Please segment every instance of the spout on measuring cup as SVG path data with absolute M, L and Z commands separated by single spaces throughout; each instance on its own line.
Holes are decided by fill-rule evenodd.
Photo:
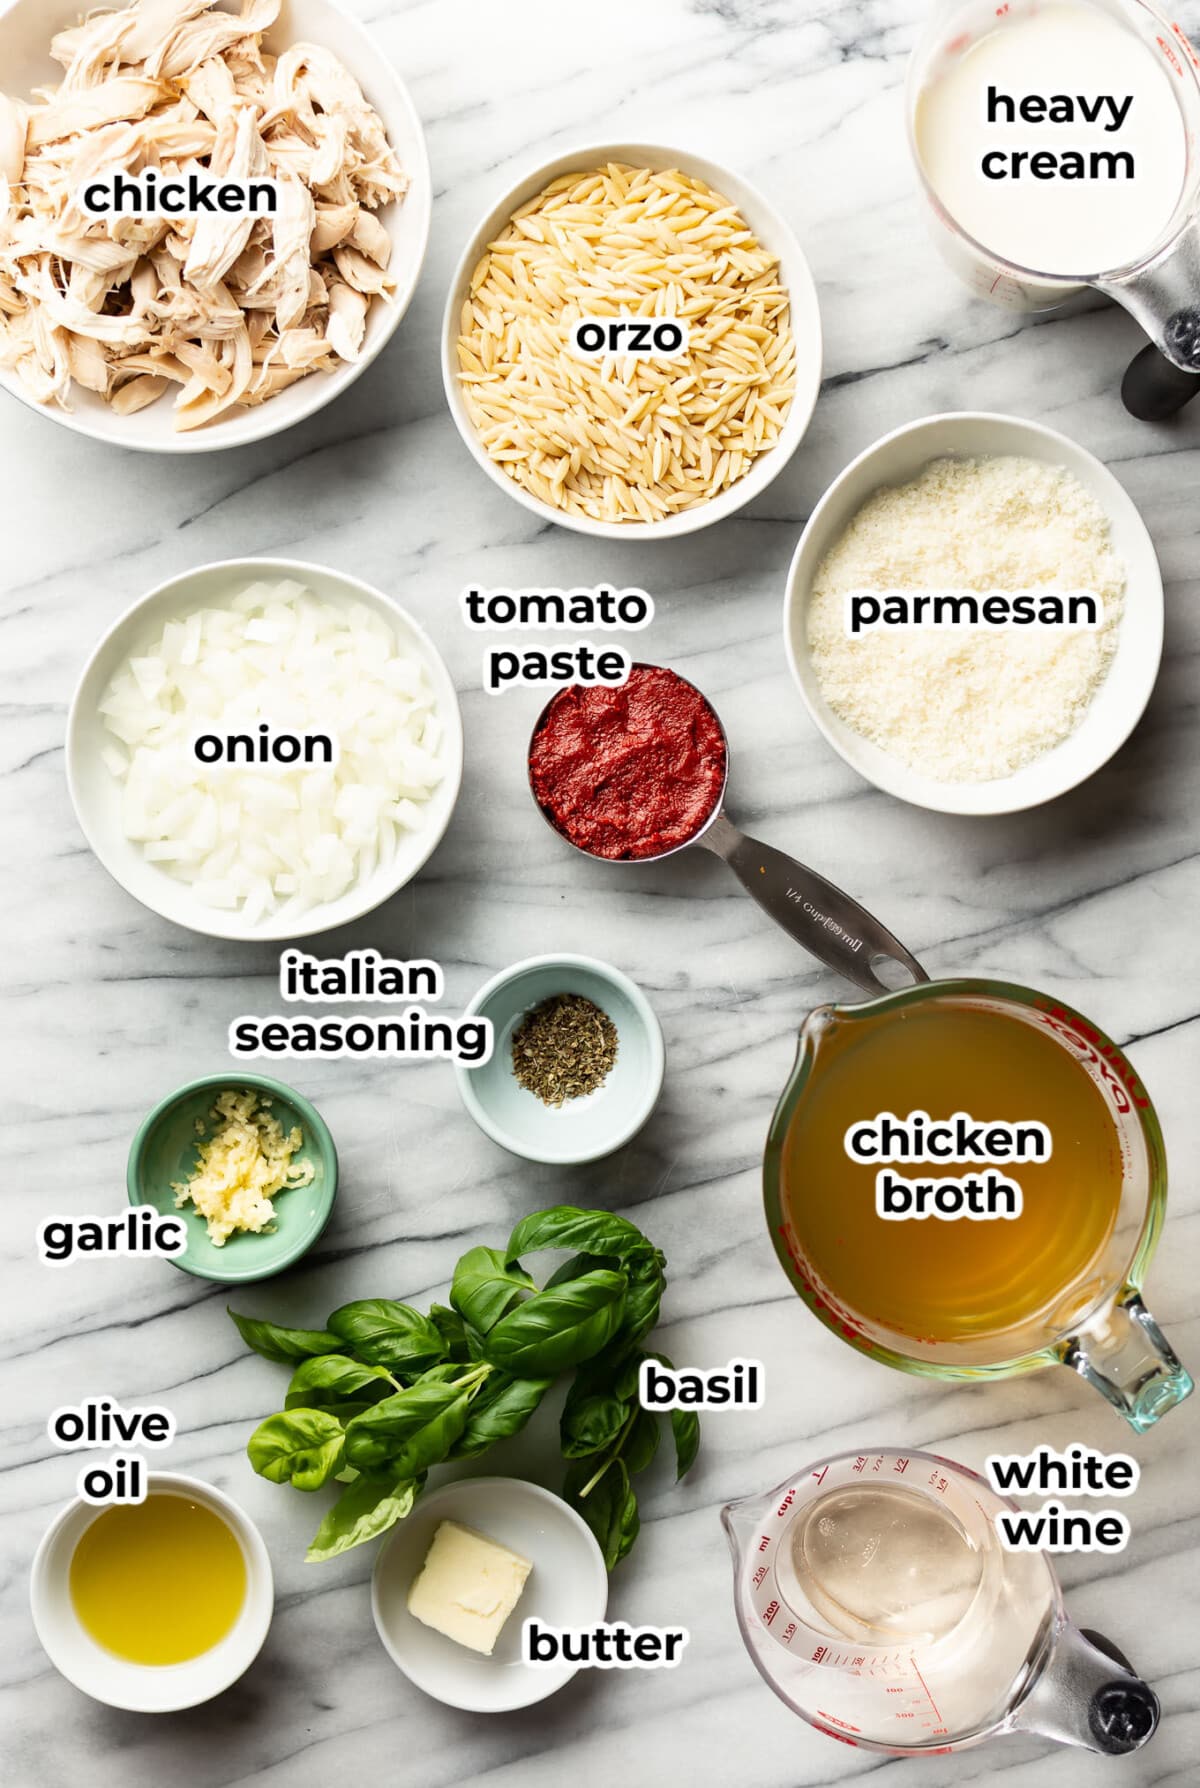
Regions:
M 1102 1635 L 1078 1630 L 1069 1621 L 1063 1621 L 1048 1658 L 1032 1687 L 1007 1719 L 1007 1731 L 1026 1732 L 1106 1755 L 1125 1755 L 1143 1746 L 1153 1735 L 1159 1722 L 1160 1706 L 1155 1692 L 1132 1671 L 1124 1657 Z
M 1130 1293 L 1103 1313 L 1096 1323 L 1061 1345 L 1061 1359 L 1097 1389 L 1137 1433 L 1144 1432 L 1191 1393 L 1195 1383 L 1137 1293 Z
M 733 1558 L 735 1570 L 744 1556 L 749 1539 L 755 1530 L 764 1505 L 764 1499 L 760 1496 L 748 1496 L 726 1504 L 720 1511 L 720 1518 Z

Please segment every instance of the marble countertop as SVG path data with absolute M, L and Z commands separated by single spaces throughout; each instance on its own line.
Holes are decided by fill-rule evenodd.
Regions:
M 0 1340 L 4 1540 L 0 1593 L 0 1771 L 12 1788 L 318 1788 L 332 1780 L 558 1788 L 559 1783 L 794 1788 L 874 1774 L 913 1788 L 1004 1779 L 1023 1788 L 1091 1788 L 1099 1769 L 1130 1788 L 1194 1783 L 1200 1735 L 1200 1628 L 1196 1623 L 1200 1398 L 1132 1446 L 1144 1469 L 1125 1554 L 1061 1560 L 1073 1617 L 1111 1632 L 1161 1694 L 1165 1719 L 1151 1747 L 1120 1764 L 1016 1739 L 949 1758 L 895 1763 L 840 1747 L 805 1727 L 761 1685 L 735 1627 L 719 1507 L 825 1453 L 867 1444 L 928 1445 L 978 1468 L 988 1452 L 1078 1441 L 1113 1451 L 1132 1443 L 1103 1402 L 1064 1370 L 987 1388 L 913 1381 L 855 1356 L 807 1315 L 779 1273 L 762 1221 L 758 1174 L 764 1134 L 806 1010 L 844 989 L 761 916 L 719 864 L 697 856 L 613 878 L 559 846 L 529 807 L 521 761 L 537 693 L 487 697 L 456 600 L 462 586 L 641 583 L 659 606 L 648 644 L 712 695 L 734 744 L 732 808 L 742 822 L 859 895 L 936 972 L 993 973 L 1059 992 L 1127 1045 L 1158 1106 L 1176 1171 L 1168 1229 L 1149 1281 L 1150 1303 L 1185 1358 L 1200 1361 L 1200 1106 L 1195 1093 L 1200 962 L 1199 405 L 1170 428 L 1133 423 L 1117 401 L 1118 375 L 1139 341 L 1132 321 L 1097 302 L 1067 317 L 1024 320 L 970 300 L 943 269 L 925 235 L 903 144 L 902 84 L 919 10 L 914 0 L 613 0 L 607 8 L 351 0 L 410 84 L 429 135 L 436 194 L 431 254 L 413 307 L 382 361 L 336 405 L 262 446 L 182 460 L 123 454 L 69 433 L 6 398 L 0 406 L 2 653 L 0 792 L 8 1121 Z M 146 1109 L 180 1080 L 223 1067 L 229 1018 L 272 1008 L 278 952 L 190 936 L 141 909 L 101 870 L 78 833 L 63 778 L 63 718 L 82 661 L 115 614 L 154 583 L 209 559 L 277 551 L 342 567 L 392 591 L 428 625 L 455 674 L 468 740 L 464 790 L 450 832 L 423 876 L 381 912 L 327 941 L 441 960 L 455 1007 L 498 967 L 541 949 L 581 950 L 615 961 L 642 984 L 662 1018 L 669 1058 L 665 1095 L 647 1130 L 614 1160 L 569 1172 L 523 1165 L 490 1144 L 464 1115 L 447 1065 L 295 1061 L 282 1070 L 318 1103 L 337 1137 L 345 1176 L 330 1230 L 299 1270 L 238 1297 L 239 1308 L 309 1324 L 354 1295 L 440 1296 L 457 1255 L 540 1205 L 570 1200 L 629 1212 L 671 1260 L 662 1344 L 677 1359 L 712 1365 L 748 1353 L 768 1364 L 767 1407 L 708 1420 L 699 1468 L 677 1489 L 664 1471 L 645 1492 L 641 1542 L 613 1582 L 610 1616 L 691 1629 L 682 1669 L 593 1673 L 529 1713 L 482 1719 L 428 1701 L 388 1662 L 369 1619 L 367 1552 L 316 1568 L 301 1563 L 316 1505 L 255 1478 L 242 1451 L 249 1431 L 280 1399 L 280 1370 L 245 1353 L 224 1314 L 224 1292 L 153 1262 L 43 1271 L 33 1249 L 39 1216 L 120 1207 L 129 1138 Z M 743 169 L 781 204 L 810 256 L 826 322 L 826 381 L 811 430 L 789 469 L 747 513 L 705 533 L 650 548 L 591 541 L 540 525 L 473 466 L 444 409 L 435 348 L 444 288 L 467 228 L 522 166 L 580 139 L 672 140 Z M 1146 516 L 1167 578 L 1167 654 L 1149 712 L 1130 744 L 1085 788 L 1033 814 L 976 821 L 923 813 L 872 791 L 836 758 L 805 717 L 782 656 L 779 621 L 785 570 L 803 520 L 840 466 L 887 428 L 945 408 L 998 409 L 1051 422 L 1107 461 Z M 173 1408 L 180 1436 L 164 1463 L 229 1489 L 261 1524 L 277 1572 L 277 1616 L 262 1658 L 223 1702 L 189 1714 L 143 1719 L 94 1705 L 52 1671 L 28 1616 L 28 1562 L 51 1513 L 71 1496 L 79 1460 L 47 1445 L 50 1409 L 99 1393 Z

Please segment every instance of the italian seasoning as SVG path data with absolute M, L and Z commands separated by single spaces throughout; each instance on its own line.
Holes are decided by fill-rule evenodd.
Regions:
M 515 1031 L 512 1041 L 513 1068 L 518 1083 L 547 1105 L 559 1107 L 569 1100 L 590 1094 L 603 1085 L 617 1058 L 617 1031 L 609 1016 L 586 997 L 565 993 L 547 999 L 528 1013 Z

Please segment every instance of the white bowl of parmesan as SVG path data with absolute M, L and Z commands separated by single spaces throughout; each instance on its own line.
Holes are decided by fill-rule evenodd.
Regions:
M 946 813 L 981 815 L 1020 811 L 1057 798 L 1097 772 L 1129 737 L 1147 705 L 1158 672 L 1163 642 L 1163 584 L 1152 541 L 1132 499 L 1102 463 L 1067 437 L 1040 424 L 998 414 L 963 412 L 929 416 L 886 435 L 852 462 L 825 493 L 804 530 L 790 566 L 784 612 L 785 647 L 793 675 L 816 726 L 847 763 L 878 788 L 910 803 Z

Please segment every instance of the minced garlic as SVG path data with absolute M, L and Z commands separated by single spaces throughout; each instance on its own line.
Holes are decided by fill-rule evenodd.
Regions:
M 275 1213 L 271 1200 L 276 1194 L 312 1183 L 315 1174 L 312 1162 L 293 1162 L 293 1156 L 303 1145 L 303 1134 L 296 1125 L 287 1134 L 270 1110 L 271 1100 L 252 1089 L 220 1093 L 208 1120 L 221 1126 L 209 1137 L 204 1120 L 197 1120 L 198 1147 L 196 1167 L 186 1182 L 172 1182 L 177 1208 L 190 1200 L 199 1214 L 206 1218 L 209 1241 L 220 1248 L 234 1231 L 260 1233 L 272 1227 Z

